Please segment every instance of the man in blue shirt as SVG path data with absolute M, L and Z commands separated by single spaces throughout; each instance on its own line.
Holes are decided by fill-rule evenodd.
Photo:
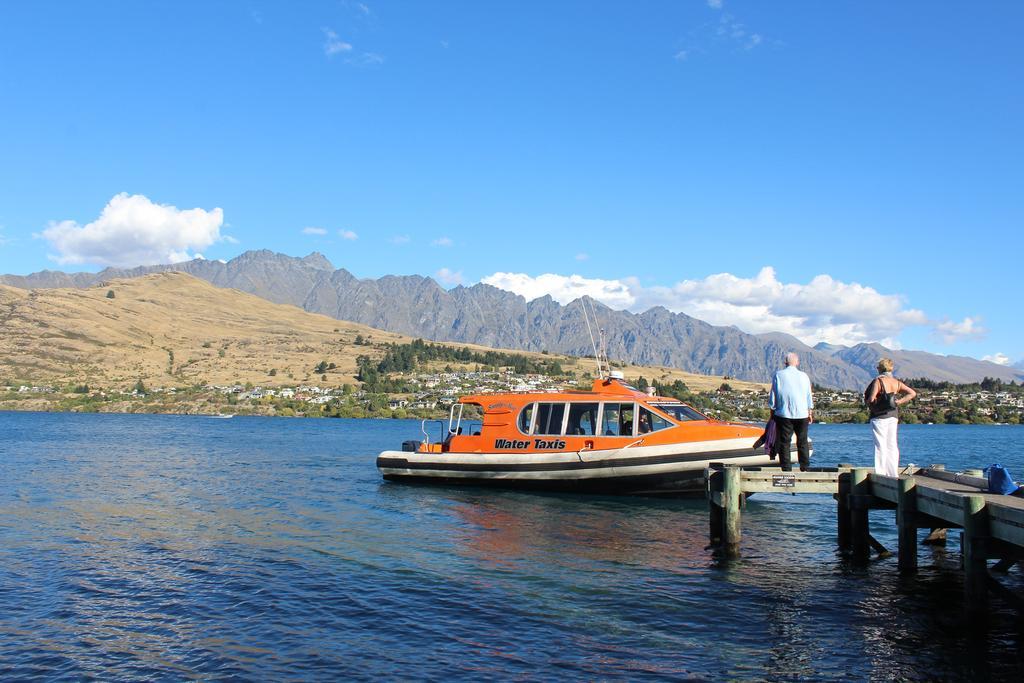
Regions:
M 809 467 L 810 448 L 807 433 L 809 424 L 813 419 L 813 401 L 809 377 L 798 369 L 799 358 L 796 353 L 790 352 L 785 357 L 785 368 L 776 372 L 773 378 L 769 399 L 769 406 L 778 431 L 775 443 L 775 454 L 779 455 L 781 467 L 787 471 L 791 470 L 791 442 L 794 432 L 797 438 L 797 446 L 800 470 L 805 472 Z

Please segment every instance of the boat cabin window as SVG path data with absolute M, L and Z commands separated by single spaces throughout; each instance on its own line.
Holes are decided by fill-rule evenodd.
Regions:
M 634 403 L 605 403 L 601 425 L 601 434 L 605 436 L 632 436 L 634 432 L 633 426 L 635 407 Z
M 538 403 L 536 420 L 533 434 L 542 435 L 562 435 L 563 418 L 565 414 L 565 403 Z
M 703 421 L 709 419 L 687 405 L 680 403 L 662 403 L 660 404 L 652 404 L 657 408 L 670 416 L 674 419 L 680 422 L 691 421 Z
M 520 413 L 518 425 L 521 432 L 529 435 L 532 422 L 533 415 L 535 411 L 535 404 L 531 403 L 524 407 Z
M 570 403 L 568 421 L 566 432 L 567 435 L 586 435 L 591 436 L 595 434 L 597 423 L 598 410 L 599 404 L 595 403 Z
M 645 408 L 641 408 L 638 423 L 638 430 L 640 434 L 662 430 L 673 426 L 671 422 L 663 417 Z

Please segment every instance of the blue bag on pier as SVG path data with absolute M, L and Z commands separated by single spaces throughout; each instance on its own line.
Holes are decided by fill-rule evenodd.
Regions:
M 1018 488 L 1007 469 L 1007 468 L 999 464 L 994 464 L 984 469 L 988 478 L 988 492 L 993 493 L 1002 494 L 1006 495 L 1014 493 Z

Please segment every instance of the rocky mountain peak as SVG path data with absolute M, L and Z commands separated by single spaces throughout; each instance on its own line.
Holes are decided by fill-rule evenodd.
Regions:
M 317 252 L 298 258 L 262 249 L 245 252 L 227 263 L 197 260 L 180 264 L 142 267 L 124 271 L 105 271 L 105 279 L 181 270 L 220 287 L 238 289 L 274 302 L 297 305 L 308 311 L 389 331 L 439 341 L 462 342 L 492 347 L 584 355 L 591 354 L 593 329 L 588 330 L 580 299 L 564 306 L 547 295 L 528 302 L 519 295 L 482 284 L 446 290 L 430 278 L 419 276 L 387 276 L 377 279 L 358 279 L 343 269 L 336 270 L 325 256 Z M 702 374 L 727 374 L 736 378 L 764 383 L 779 366 L 786 351 L 799 351 L 803 367 L 818 385 L 860 389 L 875 375 L 874 365 L 882 354 L 894 358 L 900 377 L 920 377 L 957 382 L 978 381 L 987 375 L 1007 381 L 1024 379 L 1022 369 L 977 360 L 917 352 L 893 351 L 876 344 L 863 344 L 850 348 L 820 343 L 814 350 L 788 334 L 776 333 L 752 335 L 730 326 L 716 326 L 658 306 L 638 315 L 587 300 L 586 308 L 597 312 L 611 358 L 638 364 L 671 366 Z M 22 288 L 89 287 L 101 280 L 96 274 L 47 272 L 23 276 L 0 276 L 0 283 Z
M 320 252 L 314 251 L 300 260 L 305 264 L 319 270 L 334 271 L 335 269 L 332 263 Z

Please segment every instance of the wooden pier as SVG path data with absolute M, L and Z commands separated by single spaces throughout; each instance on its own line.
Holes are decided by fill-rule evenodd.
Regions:
M 945 529 L 961 529 L 965 593 L 969 610 L 984 610 L 989 592 L 996 592 L 1024 614 L 1024 601 L 990 576 L 989 560 L 996 560 L 990 570 L 1004 573 L 1024 558 L 1024 498 L 987 493 L 987 481 L 978 469 L 962 473 L 947 472 L 941 464 L 925 468 L 909 467 L 897 478 L 876 474 L 873 469 L 843 465 L 792 473 L 778 468 L 745 468 L 715 463 L 706 470 L 706 486 L 710 516 L 710 549 L 724 559 L 739 558 L 742 514 L 749 493 L 832 494 L 837 506 L 837 538 L 839 547 L 855 562 L 866 563 L 873 548 L 881 558 L 890 554 L 869 532 L 869 511 L 880 509 L 895 510 L 898 537 L 898 565 L 901 573 L 914 573 L 917 569 L 918 529 L 930 529 L 926 542 L 945 543 Z

